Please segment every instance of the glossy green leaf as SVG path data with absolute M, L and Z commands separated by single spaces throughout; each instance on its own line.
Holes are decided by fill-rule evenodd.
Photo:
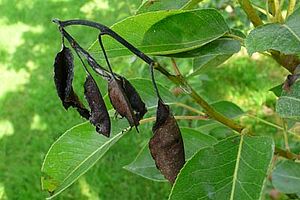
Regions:
M 250 55 L 256 52 L 261 52 L 272 49 L 280 51 L 286 54 L 299 54 L 300 50 L 300 8 L 295 10 L 293 14 L 288 17 L 287 21 L 283 24 L 274 23 L 261 26 L 256 28 L 252 31 L 250 33 L 246 39 L 246 47 Z
M 145 146 L 140 152 L 136 158 L 133 162 L 126 166 L 124 166 L 125 169 L 131 172 L 139 175 L 146 178 L 156 181 L 166 181 L 157 168 L 156 169 L 155 163 L 153 159 L 150 154 L 148 144 L 145 145 Z M 186 159 L 188 159 L 196 153 L 201 148 L 213 145 L 217 141 L 216 139 L 212 137 L 190 128 L 180 128 L 184 142 L 185 151 Z
M 192 200 L 197 199 L 218 200 L 222 199 L 239 200 L 247 200 L 260 199 L 263 186 L 267 173 L 270 164 L 273 156 L 274 146 L 272 138 L 262 137 L 234 136 L 221 141 L 213 146 L 202 149 L 189 160 L 181 171 L 172 189 L 169 199 L 174 200 Z
M 112 29 L 133 45 L 145 53 L 153 55 L 164 55 L 178 53 L 191 50 L 202 46 L 222 36 L 229 31 L 229 29 L 221 14 L 217 10 L 211 9 L 197 9 L 199 10 L 182 11 L 178 10 L 151 12 L 130 17 L 112 26 Z M 109 57 L 115 57 L 119 56 L 132 55 L 132 53 L 126 48 L 108 36 L 104 36 L 103 39 L 104 45 Z M 95 53 L 100 53 L 99 55 L 103 57 L 100 49 L 98 43 L 95 43 L 90 50 Z
M 279 163 L 274 170 L 272 174 L 272 182 L 275 188 L 281 192 L 286 193 L 300 193 L 300 163 L 288 160 L 286 160 Z
M 276 108 L 276 112 L 283 118 L 288 118 L 297 120 L 300 119 L 300 81 L 298 80 L 291 86 L 290 91 L 283 91 L 282 95 L 279 98 L 277 102 Z
M 184 9 L 190 9 L 196 6 L 198 3 L 202 1 L 203 0 L 162 0 L 164 1 L 158 0 L 145 0 L 138 9 L 137 14 L 139 14 L 147 12 L 163 10 Z
M 96 132 L 94 127 L 87 122 L 73 127 L 60 136 L 56 142 L 52 144 L 46 156 L 41 170 L 42 172 L 42 188 L 50 193 L 51 195 L 50 199 L 56 196 L 68 187 L 97 162 L 108 150 L 115 143 L 123 136 L 126 131 L 122 131 L 129 127 L 126 120 L 120 119 L 116 120 L 111 118 L 112 128 L 110 139 Z

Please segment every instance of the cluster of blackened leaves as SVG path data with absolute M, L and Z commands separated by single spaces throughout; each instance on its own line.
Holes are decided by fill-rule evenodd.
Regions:
M 67 109 L 71 106 L 76 108 L 82 117 L 89 119 L 92 124 L 96 127 L 96 131 L 108 137 L 110 136 L 111 124 L 109 115 L 101 93 L 93 77 L 89 73 L 84 84 L 84 94 L 91 110 L 86 109 L 74 91 L 72 85 L 74 74 L 74 59 L 71 50 L 63 45 L 62 50 L 56 55 L 54 66 L 54 79 L 58 95 L 60 98 L 65 109 Z M 147 111 L 145 104 L 142 100 L 138 93 L 128 80 L 121 76 L 116 77 L 112 75 L 108 83 L 108 91 L 110 100 L 117 113 L 126 118 L 132 128 L 135 125 L 136 129 L 139 124 L 139 120 L 141 120 Z
M 100 91 L 93 77 L 88 72 L 84 85 L 84 95 L 90 108 L 90 111 L 85 107 L 76 94 L 73 89 L 72 83 L 74 75 L 74 59 L 71 50 L 63 45 L 62 49 L 56 56 L 54 66 L 54 79 L 58 95 L 61 100 L 63 105 L 66 110 L 70 107 L 75 107 L 81 116 L 89 120 L 96 127 L 96 131 L 107 137 L 110 137 L 111 123 L 107 109 Z M 183 141 L 180 130 L 175 119 L 170 110 L 169 106 L 165 105 L 159 97 L 156 120 L 152 130 L 154 134 L 149 143 L 150 152 L 155 162 L 157 167 L 165 177 L 168 180 L 173 184 L 178 174 L 185 162 L 185 157 Z M 140 121 L 147 111 L 145 104 L 136 90 L 128 80 L 121 76 L 112 74 L 108 83 L 108 94 L 112 105 L 118 114 L 127 119 L 131 127 L 135 126 L 137 130 Z
M 176 121 L 169 108 L 169 106 L 165 105 L 160 98 L 158 102 L 156 121 L 154 125 L 152 130 L 155 135 L 150 139 L 149 143 L 149 147 L 151 154 L 155 161 L 157 167 L 165 177 L 168 180 L 173 184 L 180 170 L 183 166 L 185 162 L 185 157 L 183 140 L 181 134 L 181 133 Z

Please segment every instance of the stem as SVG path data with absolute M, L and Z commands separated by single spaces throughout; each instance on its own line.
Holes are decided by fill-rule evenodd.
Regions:
M 255 27 L 256 27 L 263 24 L 262 20 L 260 19 L 252 5 L 250 1 L 248 0 L 238 0 L 239 3 L 246 14 L 251 22 L 252 22 Z
M 191 111 L 200 115 L 204 115 L 204 113 L 192 107 L 182 103 L 178 102 L 176 102 L 168 104 L 171 105 L 173 104 L 177 106 L 182 107 L 186 109 Z
M 182 75 L 174 59 L 172 61 L 175 72 L 179 75 L 175 76 L 181 81 L 181 84 L 180 84 L 183 88 L 187 88 L 185 91 L 203 108 L 209 116 L 220 122 L 238 132 L 241 133 L 244 128 L 231 119 L 226 117 L 222 114 L 218 112 L 214 109 L 199 95 L 196 92 L 186 81 Z
M 98 39 L 99 43 L 105 58 L 107 64 L 110 72 L 111 73 L 113 78 L 115 79 L 114 73 L 112 69 L 106 53 L 102 40 L 102 38 L 101 34 L 99 34 Z
M 296 1 L 297 0 L 289 0 L 289 3 L 287 11 L 286 18 L 287 19 L 289 15 L 293 13 L 295 7 Z
M 283 18 L 281 12 L 281 6 L 279 0 L 274 0 L 275 14 L 275 18 L 276 22 L 283 23 Z
M 63 36 L 67 39 L 70 44 L 75 51 L 78 52 L 84 56 L 89 64 L 96 73 L 97 73 L 101 76 L 107 79 L 108 78 L 111 76 L 109 72 L 98 64 L 94 58 L 78 44 L 71 35 L 62 28 L 61 27 L 61 32 Z
M 290 152 L 290 149 L 288 140 L 288 136 L 287 132 L 288 132 L 287 128 L 287 124 L 285 120 L 283 119 L 282 118 L 283 126 L 283 133 L 285 145 L 286 150 L 289 152 Z
M 203 1 L 204 0 L 192 0 L 194 1 L 190 1 L 181 8 L 183 10 L 189 10 L 193 8 L 199 3 Z
M 240 42 L 243 47 L 244 45 L 244 38 L 241 37 L 233 34 L 228 33 L 224 35 L 224 36 L 232 38 Z
M 175 73 L 177 76 L 180 76 L 181 74 L 178 67 L 174 58 L 171 58 L 172 65 Z
M 224 115 L 218 112 L 213 108 L 201 97 L 191 88 L 191 92 L 190 96 L 204 109 L 209 116 L 229 127 L 234 130 L 240 133 L 241 133 L 244 128 L 244 127 L 240 125 L 233 120 L 224 116 Z
M 54 19 L 53 22 L 61 26 L 61 27 L 65 27 L 73 25 L 79 25 L 92 27 L 97 29 L 101 31 L 101 34 L 110 36 L 126 47 L 133 53 L 139 57 L 143 60 L 150 65 L 152 63 L 154 63 L 154 60 L 153 60 L 135 47 L 124 39 L 119 35 L 115 32 L 106 26 L 96 22 L 85 20 L 73 20 L 61 21 L 57 19 Z
M 175 116 L 173 117 L 177 120 L 206 120 L 208 119 L 204 116 Z M 140 120 L 140 124 L 144 124 L 150 122 L 152 122 L 156 120 L 156 117 L 150 117 L 148 118 L 147 118 Z
M 255 5 L 252 5 L 254 9 L 255 9 L 263 14 L 267 16 L 268 15 L 267 11 L 260 7 Z
M 154 69 L 159 71 L 175 84 L 181 86 L 187 94 L 191 96 L 194 100 L 197 103 L 204 109 L 208 116 L 218 121 L 236 131 L 241 133 L 244 127 L 238 124 L 233 120 L 229 118 L 218 112 L 212 107 L 201 97 L 194 90 L 187 82 L 182 76 L 175 76 L 171 74 L 152 59 L 136 48 L 112 30 L 105 26 L 101 24 L 95 22 L 84 20 L 74 20 L 62 21 L 55 19 L 52 21 L 62 27 L 74 25 L 80 25 L 92 27 L 97 29 L 101 31 L 101 34 L 106 34 L 110 36 L 129 49 L 133 53 L 150 65 L 150 69 L 152 74 Z M 153 82 L 156 87 L 157 92 L 158 96 L 159 96 L 156 84 Z
M 155 79 L 154 74 L 154 70 L 153 63 L 149 65 L 151 78 L 153 86 L 154 86 L 154 89 L 159 100 L 162 100 L 160 96 L 159 92 Z
M 299 160 L 300 159 L 300 155 L 295 154 L 291 152 L 283 150 L 283 149 L 276 147 L 275 146 L 275 150 L 274 154 L 276 154 L 282 157 L 292 160 L 297 160 L 295 159 Z
M 266 10 L 267 18 L 269 22 L 271 21 L 273 16 L 270 14 L 269 9 L 269 0 L 266 0 L 266 4 L 265 7 L 266 5 Z
M 278 129 L 283 131 L 284 129 L 283 127 L 279 126 L 268 121 L 262 119 L 253 115 L 249 114 L 247 114 L 247 116 L 255 119 L 265 124 Z M 300 136 L 295 133 L 291 131 L 286 130 L 288 131 L 286 132 L 294 136 L 298 139 L 300 139 Z

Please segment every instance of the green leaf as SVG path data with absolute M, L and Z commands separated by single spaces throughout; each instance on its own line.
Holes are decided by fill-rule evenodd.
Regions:
M 275 96 L 276 95 L 278 97 L 282 94 L 283 88 L 283 84 L 279 84 L 281 85 L 278 85 L 270 89 L 269 91 L 273 92 Z
M 300 163 L 296 163 L 296 162 L 288 160 L 286 160 L 279 163 L 274 170 L 272 174 L 272 182 L 275 188 L 281 192 L 284 193 L 300 193 Z
M 213 146 L 202 149 L 197 153 L 185 164 L 173 186 L 169 199 L 174 200 L 204 199 L 217 200 L 223 199 L 238 200 L 247 200 L 260 199 L 260 197 L 266 175 L 273 156 L 274 146 L 272 139 L 267 137 L 234 136 L 221 141 Z
M 219 101 L 212 104 L 211 105 L 213 108 L 227 117 L 231 118 L 235 118 L 240 116 L 246 113 L 237 105 L 231 102 L 227 101 Z
M 210 104 L 214 109 L 227 117 L 232 118 L 237 118 L 245 114 L 245 113 L 240 107 L 233 103 L 228 101 L 221 101 L 217 102 Z M 200 127 L 197 129 L 204 133 L 212 135 L 214 135 L 215 134 L 211 134 L 213 129 L 219 127 L 226 127 L 220 123 L 219 122 L 212 119 L 211 120 L 199 121 L 198 124 Z M 227 135 L 228 131 L 228 130 L 226 132 Z
M 210 56 L 224 55 L 237 53 L 240 50 L 241 46 L 239 41 L 229 38 L 219 38 L 199 48 L 193 49 L 193 50 L 175 54 L 170 54 L 166 56 L 168 56 L 178 58 L 196 58 L 201 57 Z
M 72 184 L 83 174 L 89 169 L 108 151 L 110 147 L 118 141 L 125 133 L 124 129 L 128 128 L 128 124 L 126 120 L 119 120 L 111 119 L 112 125 L 112 135 L 108 138 L 96 132 L 94 127 L 87 122 L 73 127 L 60 136 L 56 142 L 52 144 L 46 156 L 41 170 L 42 172 L 42 189 L 48 191 L 51 195 L 50 199 L 56 196 Z
M 256 52 L 261 52 L 272 49 L 277 50 L 283 53 L 288 54 L 298 54 L 300 51 L 300 8 L 295 10 L 293 14 L 288 17 L 287 21 L 283 24 L 274 23 L 261 26 L 258 27 L 252 31 L 250 33 L 246 39 L 246 47 L 250 55 Z
M 134 161 L 128 165 L 124 166 L 125 169 L 131 172 L 154 181 L 166 181 L 164 177 L 163 176 L 156 167 L 153 159 L 150 154 L 149 148 L 147 143 L 142 150 L 140 152 Z M 216 139 L 210 136 L 203 134 L 200 132 L 193 129 L 187 128 L 180 128 L 184 142 L 185 153 L 186 155 L 186 159 L 189 159 L 195 153 L 200 149 L 204 147 L 210 146 L 215 143 L 216 143 Z
M 202 47 L 201 52 L 200 50 L 201 54 L 193 60 L 193 72 L 190 76 L 196 75 L 201 73 L 202 72 L 211 67 L 216 67 L 223 63 L 228 59 L 235 53 L 239 52 L 241 47 L 240 42 L 237 41 L 232 39 L 227 38 L 223 38 L 212 42 Z
M 164 55 L 178 53 L 191 50 L 202 46 L 222 36 L 229 31 L 229 29 L 221 14 L 217 11 L 213 9 L 197 9 L 199 10 L 182 11 L 176 10 L 166 11 L 162 11 L 146 13 L 130 17 L 112 26 L 111 28 L 129 42 L 145 53 L 153 55 Z M 124 56 L 133 54 L 130 51 L 107 35 L 103 40 L 106 51 L 110 57 Z M 91 50 L 93 52 L 99 52 L 102 57 L 103 56 L 97 42 L 95 42 Z
M 137 14 L 139 14 L 154 11 L 164 10 L 183 9 L 189 9 L 197 5 L 201 0 L 162 0 L 164 1 L 158 0 L 145 0 L 138 9 Z
M 228 137 L 236 134 L 233 130 L 226 126 L 220 123 L 215 121 L 215 123 L 211 123 L 204 125 L 201 126 L 196 129 L 205 134 L 210 135 L 219 140 L 220 140 L 224 139 Z
M 276 112 L 283 118 L 287 118 L 291 119 L 298 120 L 300 119 L 300 81 L 298 80 L 291 86 L 290 91 L 283 91 L 277 102 L 276 108 Z

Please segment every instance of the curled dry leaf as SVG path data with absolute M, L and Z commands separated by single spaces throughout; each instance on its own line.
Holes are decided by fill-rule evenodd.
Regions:
M 88 103 L 91 110 L 90 122 L 95 126 L 96 126 L 96 131 L 102 134 L 107 137 L 111 136 L 110 135 L 110 133 L 111 125 L 109 115 L 103 99 L 100 91 L 95 81 L 92 77 L 92 76 L 88 75 L 85 82 L 84 87 L 84 91 L 85 97 Z
M 169 107 L 162 102 L 163 101 L 159 99 L 158 104 L 156 120 L 152 130 L 155 135 L 150 139 L 149 144 L 149 149 L 157 167 L 165 177 L 168 180 L 173 184 L 180 170 L 183 166 L 185 162 L 185 157 L 183 141 L 180 130 L 174 117 L 171 113 Z
M 118 114 L 119 114 L 127 119 L 131 127 L 135 126 L 136 128 L 139 124 L 139 121 L 134 114 L 134 112 L 125 92 L 122 86 L 122 81 L 118 80 L 115 78 L 111 78 L 109 82 L 108 83 L 108 94 L 112 105 Z
M 122 77 L 119 78 L 122 80 L 122 85 L 125 93 L 134 112 L 135 116 L 138 121 L 141 120 L 147 111 L 146 105 L 145 104 L 142 100 L 140 96 L 136 90 L 132 85 L 126 78 Z
M 80 101 L 78 97 L 74 91 L 72 85 L 72 83 L 74 75 L 74 71 L 73 56 L 71 50 L 63 45 L 63 47 L 61 51 L 56 55 L 54 66 L 54 80 L 59 98 L 61 99 L 63 105 L 66 110 L 70 107 L 75 107 L 82 117 L 88 119 L 90 115 L 89 112 Z

